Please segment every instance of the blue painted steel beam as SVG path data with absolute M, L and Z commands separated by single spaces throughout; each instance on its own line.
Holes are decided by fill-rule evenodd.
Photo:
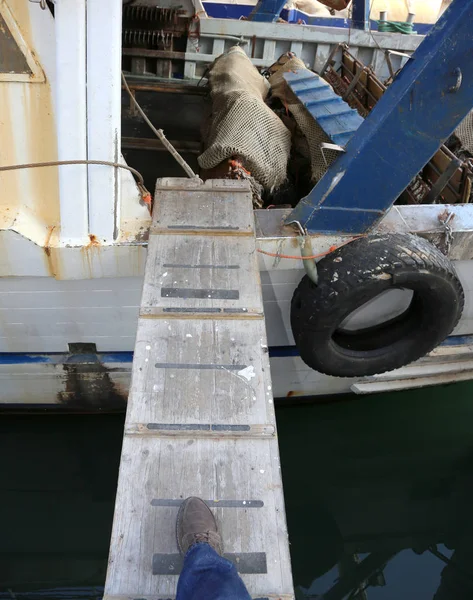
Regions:
M 353 0 L 352 5 L 352 24 L 354 28 L 359 29 L 368 30 L 370 26 L 370 0 Z
M 425 165 L 473 107 L 473 77 L 470 72 L 473 58 L 473 1 L 454 0 L 395 80 L 346 145 L 346 152 L 338 157 L 312 191 L 302 199 L 286 221 L 298 220 L 311 232 L 357 234 L 364 233 L 377 224 L 414 177 Z
M 287 0 L 259 0 L 254 9 L 248 17 L 248 20 L 258 22 L 276 22 Z

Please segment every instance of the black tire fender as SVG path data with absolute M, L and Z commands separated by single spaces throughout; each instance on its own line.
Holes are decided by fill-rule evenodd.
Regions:
M 368 376 L 398 368 L 420 358 L 438 346 L 452 331 L 460 319 L 464 305 L 464 292 L 451 261 L 427 240 L 411 234 L 386 234 L 359 238 L 328 255 L 318 263 L 318 285 L 313 284 L 306 275 L 294 293 L 291 305 L 291 325 L 296 344 L 302 358 L 308 366 L 325 374 L 344 377 Z M 408 308 L 399 316 L 378 325 L 355 331 L 342 330 L 340 326 L 352 312 L 389 289 L 406 289 L 412 291 L 412 298 Z

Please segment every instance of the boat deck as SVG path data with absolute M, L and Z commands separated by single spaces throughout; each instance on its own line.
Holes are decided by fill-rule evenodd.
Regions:
M 226 556 L 236 564 L 253 598 L 293 599 L 293 591 L 274 407 L 250 191 L 245 182 L 214 180 L 204 184 L 187 179 L 165 179 L 158 182 L 149 245 L 124 436 L 105 596 L 106 600 L 130 598 L 151 599 L 174 597 L 182 561 L 175 541 L 175 522 L 180 502 L 191 494 L 204 498 L 215 511 L 221 530 Z

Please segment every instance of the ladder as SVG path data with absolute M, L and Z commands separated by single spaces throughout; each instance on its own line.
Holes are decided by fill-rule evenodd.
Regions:
M 175 597 L 177 581 L 183 562 L 176 545 L 175 522 L 180 503 L 189 496 L 200 496 L 215 510 L 227 558 L 236 564 L 252 598 L 292 600 L 293 592 L 280 465 L 250 189 L 246 182 L 223 180 L 206 181 L 167 177 L 157 182 L 154 214 L 151 228 L 126 419 L 105 593 L 106 600 L 142 599 L 153 600 Z

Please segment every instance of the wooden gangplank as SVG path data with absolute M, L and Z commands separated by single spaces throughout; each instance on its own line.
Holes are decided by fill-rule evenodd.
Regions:
M 252 597 L 289 600 L 293 591 L 273 398 L 250 192 L 246 182 L 215 180 L 205 182 L 171 178 L 158 181 L 151 229 L 126 420 L 105 593 L 105 599 L 166 599 L 174 597 L 182 563 L 175 540 L 175 520 L 180 503 L 188 496 L 199 496 L 208 502 L 218 518 L 226 556 L 236 564 Z

